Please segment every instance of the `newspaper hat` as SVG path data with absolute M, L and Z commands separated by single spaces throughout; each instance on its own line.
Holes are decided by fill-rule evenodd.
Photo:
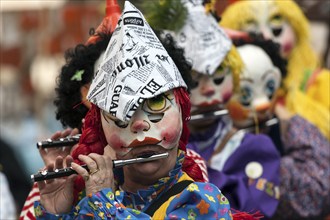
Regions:
M 181 0 L 187 9 L 187 19 L 182 29 L 174 34 L 177 41 L 178 46 L 183 47 L 185 51 L 185 55 L 187 59 L 192 61 L 193 66 L 192 68 L 199 73 L 212 75 L 224 59 L 231 47 L 231 41 L 223 29 L 221 29 L 213 16 L 209 13 L 205 12 L 205 9 L 201 2 L 192 2 L 188 0 Z
M 187 87 L 179 71 L 171 58 L 159 40 L 146 21 L 142 13 L 135 7 L 130 2 L 126 1 L 123 13 L 113 34 L 106 50 L 103 61 L 102 61 L 97 74 L 93 80 L 87 96 L 88 100 L 110 114 L 123 121 L 128 122 L 141 103 L 145 100 L 159 95 L 174 88 L 181 87 Z

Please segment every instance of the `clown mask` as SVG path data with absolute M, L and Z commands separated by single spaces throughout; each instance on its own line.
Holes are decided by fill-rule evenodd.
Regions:
M 232 75 L 229 68 L 220 66 L 216 72 L 212 75 L 200 74 L 192 70 L 192 76 L 194 83 L 193 87 L 191 89 L 191 100 L 192 108 L 191 115 L 197 114 L 206 113 L 222 109 L 224 104 L 228 101 L 231 96 L 233 89 L 233 82 Z
M 296 35 L 293 28 L 288 21 L 280 11 L 280 9 L 276 2 L 272 0 L 262 1 L 240 1 L 236 3 L 229 7 L 228 12 L 228 16 L 231 13 L 236 13 L 239 15 L 236 19 L 235 17 L 239 30 L 246 31 L 252 33 L 260 34 L 267 40 L 272 40 L 277 43 L 281 44 L 281 56 L 284 58 L 288 58 L 292 50 L 295 46 L 296 42 Z M 225 12 L 223 22 L 227 23 L 226 18 L 226 14 Z
M 275 93 L 280 84 L 281 78 L 280 70 L 274 66 L 268 55 L 259 47 L 252 45 L 246 45 L 238 48 L 238 51 L 244 63 L 245 67 L 240 77 L 240 92 L 234 95 L 228 105 L 228 109 L 235 125 L 240 128 L 248 127 L 258 122 L 263 122 L 271 117 L 271 111 L 275 98 Z
M 145 157 L 165 152 L 173 149 L 177 147 L 180 139 L 182 128 L 181 110 L 178 104 L 176 103 L 173 91 L 169 91 L 152 98 L 145 100 L 136 111 L 129 122 L 124 122 L 114 117 L 110 114 L 102 110 L 102 125 L 108 144 L 115 150 L 118 157 L 122 158 L 131 151 L 133 152 L 133 157 Z

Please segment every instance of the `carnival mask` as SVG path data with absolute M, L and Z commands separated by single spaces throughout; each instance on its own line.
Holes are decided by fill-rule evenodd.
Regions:
M 240 92 L 234 95 L 232 99 L 228 105 L 228 109 L 235 125 L 241 128 L 247 127 L 255 124 L 256 123 L 263 122 L 271 117 L 272 115 L 271 111 L 273 103 L 275 99 L 275 91 L 280 87 L 281 75 L 280 70 L 274 66 L 271 60 L 265 51 L 259 47 L 252 45 L 245 45 L 238 48 L 238 51 L 244 63 L 244 69 L 240 77 Z
M 182 129 L 182 124 L 181 111 L 179 105 L 176 103 L 174 93 L 170 91 L 149 99 L 146 99 L 136 111 L 129 122 L 122 121 L 108 113 L 102 110 L 102 125 L 108 144 L 115 150 L 118 155 L 123 156 L 133 149 L 139 147 L 149 148 L 149 150 L 142 152 L 145 154 L 147 153 L 152 155 L 164 150 L 170 150 L 178 146 L 179 141 Z M 147 156 L 145 155 L 137 155 L 140 156 Z

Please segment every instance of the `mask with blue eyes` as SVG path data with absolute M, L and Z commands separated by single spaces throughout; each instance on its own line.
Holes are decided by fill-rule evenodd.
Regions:
M 262 48 L 252 45 L 245 45 L 238 48 L 238 51 L 244 63 L 244 69 L 240 76 L 240 91 L 234 95 L 228 106 L 229 111 L 235 125 L 240 128 L 248 127 L 256 123 L 261 123 L 272 117 L 272 109 L 276 96 L 276 92 L 280 85 L 281 79 L 281 74 L 279 69 L 275 66 L 273 64 L 270 58 Z

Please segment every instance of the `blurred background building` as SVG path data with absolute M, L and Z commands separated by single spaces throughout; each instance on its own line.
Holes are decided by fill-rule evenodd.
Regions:
M 0 168 L 7 176 L 19 209 L 23 203 L 31 185 L 30 174 L 35 173 L 43 164 L 36 147 L 36 142 L 48 138 L 56 131 L 62 129 L 61 124 L 55 120 L 55 109 L 53 103 L 56 78 L 63 63 L 63 55 L 65 50 L 73 47 L 79 43 L 85 43 L 88 38 L 90 28 L 96 28 L 103 18 L 105 11 L 105 0 L 0 0 L 0 19 L 1 23 L 0 48 L 0 131 L 1 144 Z M 329 41 L 330 9 L 330 0 L 297 0 L 311 22 L 312 44 L 328 68 L 330 67 Z M 227 4 L 234 0 L 217 0 L 217 11 L 219 15 Z M 121 6 L 123 6 L 123 1 L 118 1 Z M 21 187 L 21 193 L 16 190 Z M 13 159 L 9 156 L 12 153 Z

